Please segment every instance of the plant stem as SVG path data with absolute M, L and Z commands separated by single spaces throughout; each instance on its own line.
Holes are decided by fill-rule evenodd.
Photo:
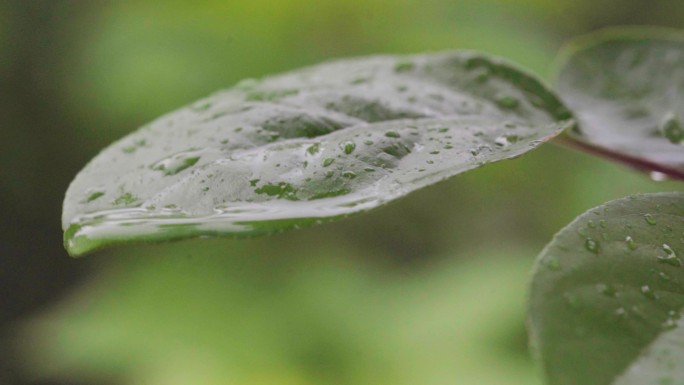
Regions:
M 672 179 L 684 181 L 684 170 L 680 170 L 666 166 L 641 158 L 636 157 L 589 144 L 573 138 L 566 134 L 562 134 L 551 141 L 554 143 L 578 150 L 610 160 L 621 163 L 638 170 L 646 172 L 658 172 L 663 174 Z

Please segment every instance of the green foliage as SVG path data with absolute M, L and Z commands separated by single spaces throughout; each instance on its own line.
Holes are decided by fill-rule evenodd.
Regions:
M 65 244 L 72 255 L 80 255 L 114 243 L 142 240 L 162 240 L 211 235 L 267 233 L 366 211 L 438 181 L 485 164 L 521 155 L 566 128 L 572 128 L 559 141 L 640 169 L 682 179 L 682 67 L 684 48 L 678 33 L 637 29 L 606 32 L 579 41 L 564 53 L 557 90 L 581 121 L 578 128 L 561 102 L 535 78 L 498 59 L 471 52 L 398 57 L 382 56 L 328 63 L 260 81 L 248 81 L 157 120 L 106 149 L 79 174 L 67 193 L 64 209 Z M 559 233 L 539 257 L 530 295 L 530 334 L 550 385 L 674 384 L 683 377 L 680 316 L 684 301 L 681 283 L 684 194 L 672 193 L 629 197 L 588 211 Z
M 678 179 L 684 179 L 684 152 L 681 145 L 684 140 L 684 100 L 681 96 L 684 91 L 684 36 L 675 31 L 637 28 L 606 31 L 574 40 L 564 51 L 557 82 L 558 92 L 577 115 L 581 129 L 568 132 L 572 138 L 609 156 L 616 157 L 641 169 L 659 172 Z
M 573 124 L 567 111 L 554 95 L 536 79 L 500 60 L 466 50 L 426 55 L 393 57 L 383 56 L 337 61 L 258 81 L 251 79 L 157 120 L 110 146 L 93 160 L 72 182 L 65 200 L 63 218 L 66 245 L 71 255 L 80 255 L 109 244 L 142 240 L 162 240 L 207 235 L 252 235 L 273 232 L 371 209 L 441 180 L 489 163 L 520 156 Z
M 682 340 L 681 310 L 684 306 L 683 234 L 684 230 L 684 193 L 662 193 L 633 196 L 611 202 L 588 211 L 558 233 L 539 257 L 532 280 L 529 304 L 531 340 L 540 357 L 549 385 L 585 384 L 590 385 L 644 385 L 675 384 L 684 377 L 684 350 L 678 343 Z
M 437 385 L 448 383 L 514 385 L 539 385 L 534 368 L 525 356 L 524 329 L 525 276 L 531 262 L 532 249 L 502 253 L 483 251 L 480 259 L 464 263 L 450 259 L 420 272 L 393 272 L 367 262 L 378 256 L 368 250 L 341 247 L 330 251 L 329 242 L 311 243 L 293 256 L 286 236 L 237 241 L 203 240 L 154 245 L 160 256 L 151 258 L 151 247 L 137 247 L 111 264 L 67 306 L 30 326 L 22 345 L 36 376 L 52 378 L 89 378 L 98 383 L 115 373 L 122 383 L 157 385 L 307 385 L 330 384 L 343 385 L 414 384 Z M 497 371 L 491 371 L 491 362 L 497 362 Z

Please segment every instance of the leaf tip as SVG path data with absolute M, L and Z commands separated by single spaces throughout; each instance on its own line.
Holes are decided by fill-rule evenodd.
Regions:
M 78 224 L 71 224 L 64 232 L 63 240 L 65 249 L 69 255 L 74 258 L 82 257 L 96 248 L 98 245 L 87 237 L 80 233 L 82 226 Z

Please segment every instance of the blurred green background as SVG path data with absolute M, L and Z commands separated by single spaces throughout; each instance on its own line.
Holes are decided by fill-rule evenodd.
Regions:
M 115 248 L 81 260 L 70 260 L 61 246 L 61 200 L 70 180 L 102 147 L 158 116 L 246 77 L 259 77 L 332 58 L 377 53 L 405 53 L 457 48 L 479 49 L 508 58 L 547 78 L 557 49 L 570 37 L 610 25 L 643 24 L 683 27 L 684 2 L 665 0 L 426 0 L 72 1 L 0 0 L 0 160 L 3 178 L 0 199 L 0 384 L 223 385 L 471 384 L 486 385 L 541 384 L 527 347 L 524 320 L 526 283 L 533 259 L 553 234 L 580 213 L 602 202 L 637 192 L 682 190 L 678 184 L 655 182 L 616 165 L 550 144 L 516 161 L 503 162 L 444 182 L 363 216 L 271 237 L 245 240 L 215 239 Z

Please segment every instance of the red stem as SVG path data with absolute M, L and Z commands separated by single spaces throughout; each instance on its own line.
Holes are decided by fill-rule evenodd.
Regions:
M 684 171 L 669 167 L 640 158 L 617 152 L 604 148 L 591 145 L 568 136 L 567 134 L 562 134 L 551 141 L 553 142 L 568 147 L 624 164 L 636 169 L 647 172 L 659 172 L 672 179 L 684 181 Z

